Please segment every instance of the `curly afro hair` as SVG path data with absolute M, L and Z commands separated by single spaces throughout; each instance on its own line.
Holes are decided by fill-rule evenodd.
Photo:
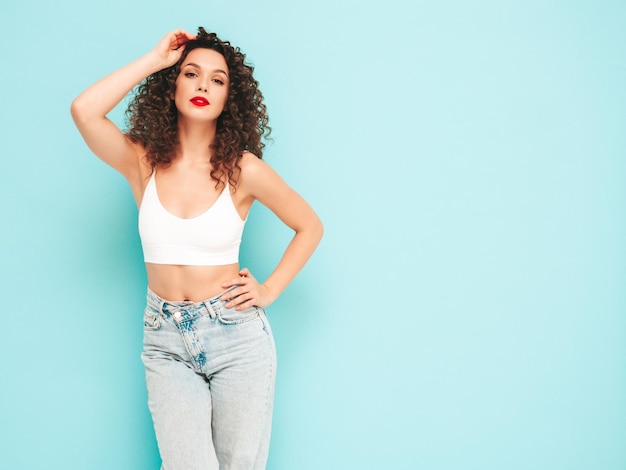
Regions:
M 230 81 L 228 98 L 224 109 L 217 122 L 216 136 L 211 147 L 212 178 L 216 181 L 216 187 L 223 186 L 226 180 L 235 188 L 240 170 L 239 161 L 243 152 L 248 151 L 261 158 L 265 145 L 262 140 L 269 136 L 271 129 L 268 125 L 268 117 L 262 94 L 258 87 L 258 82 L 253 76 L 254 67 L 245 62 L 245 56 L 237 47 L 233 47 L 230 42 L 219 39 L 215 33 L 208 33 L 201 26 L 196 38 L 187 42 L 181 58 L 176 64 L 151 75 L 138 85 L 135 94 L 126 111 L 128 128 L 127 134 L 131 141 L 141 144 L 146 150 L 146 158 L 153 169 L 159 166 L 168 166 L 175 157 L 175 152 L 178 141 L 177 124 L 178 112 L 173 98 L 181 65 L 190 51 L 197 48 L 205 48 L 217 51 L 224 57 L 228 67 Z

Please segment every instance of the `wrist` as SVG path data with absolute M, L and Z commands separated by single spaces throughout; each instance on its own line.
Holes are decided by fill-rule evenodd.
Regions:
M 146 76 L 150 75 L 166 68 L 169 66 L 164 60 L 157 52 L 153 50 L 144 55 L 140 60 L 146 68 L 147 72 Z
M 279 294 L 280 293 L 274 293 L 274 292 L 271 287 L 267 282 L 265 282 L 260 285 L 264 288 L 267 299 L 267 306 L 275 301 Z

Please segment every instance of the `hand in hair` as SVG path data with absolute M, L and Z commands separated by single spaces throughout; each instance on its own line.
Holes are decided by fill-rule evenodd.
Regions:
M 169 32 L 161 39 L 154 48 L 153 53 L 159 57 L 162 62 L 162 68 L 166 68 L 172 66 L 179 60 L 183 53 L 187 42 L 196 38 L 196 36 L 188 32 L 180 29 Z

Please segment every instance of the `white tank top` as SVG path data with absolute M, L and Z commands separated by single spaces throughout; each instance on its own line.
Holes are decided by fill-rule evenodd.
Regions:
M 216 266 L 237 263 L 242 233 L 246 220 L 241 219 L 232 200 L 228 183 L 213 205 L 205 212 L 196 217 L 186 219 L 175 216 L 163 207 L 158 197 L 155 179 L 155 172 L 153 172 L 146 187 L 139 210 L 138 224 L 145 262 L 159 264 L 208 266 Z

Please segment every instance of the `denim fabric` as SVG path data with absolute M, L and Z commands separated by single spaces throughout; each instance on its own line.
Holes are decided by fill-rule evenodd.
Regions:
M 275 347 L 269 323 L 263 309 L 254 307 L 239 312 L 234 309 L 226 309 L 219 296 L 200 302 L 172 302 L 162 299 L 149 289 L 144 316 L 144 349 L 141 357 L 145 366 L 149 408 L 151 412 L 162 462 L 162 470 L 265 470 L 269 448 L 276 367 Z

